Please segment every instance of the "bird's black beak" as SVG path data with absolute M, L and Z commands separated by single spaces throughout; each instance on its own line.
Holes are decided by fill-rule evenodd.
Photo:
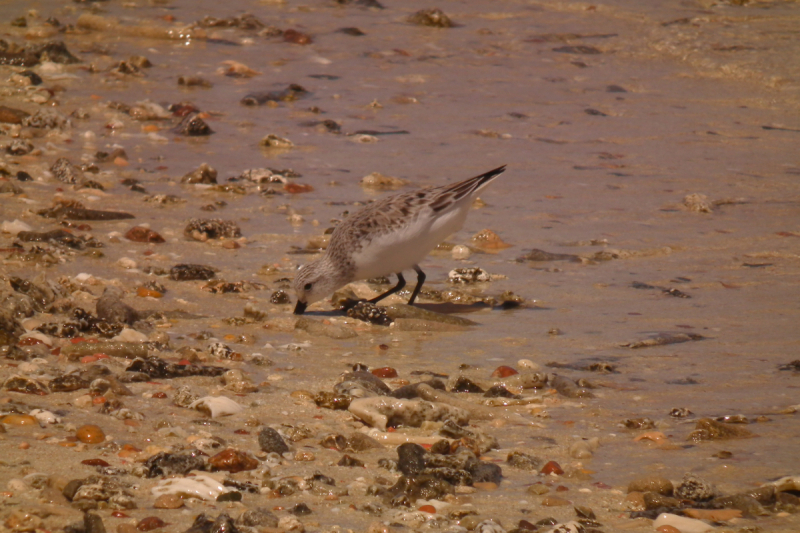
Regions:
M 300 300 L 298 300 L 295 307 L 294 312 L 295 315 L 302 315 L 305 311 L 307 307 L 308 304 Z

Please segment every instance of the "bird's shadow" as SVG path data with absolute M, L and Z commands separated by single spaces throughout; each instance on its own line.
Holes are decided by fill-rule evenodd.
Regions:
M 492 307 L 485 303 L 479 302 L 468 304 L 460 304 L 448 302 L 442 303 L 416 303 L 412 306 L 424 310 L 446 315 L 455 314 L 466 314 L 480 311 Z M 348 300 L 340 309 L 309 311 L 305 312 L 303 316 L 328 317 L 346 316 L 348 309 L 354 307 L 357 303 L 366 300 Z

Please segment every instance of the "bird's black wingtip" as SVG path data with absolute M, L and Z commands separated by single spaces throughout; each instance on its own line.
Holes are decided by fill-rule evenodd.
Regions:
M 504 164 L 500 166 L 483 174 L 482 176 L 486 178 L 492 178 L 496 176 L 505 172 L 507 166 L 508 165 Z
M 487 183 L 504 172 L 507 166 L 508 165 L 504 164 L 494 169 L 480 175 L 475 178 L 483 184 Z

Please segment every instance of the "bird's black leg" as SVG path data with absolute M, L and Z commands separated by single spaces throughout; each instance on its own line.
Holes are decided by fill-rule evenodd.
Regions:
M 417 274 L 417 283 L 408 302 L 409 305 L 413 305 L 414 302 L 419 293 L 426 278 L 425 274 L 417 264 L 413 267 Z
M 380 295 L 368 301 L 374 304 L 387 297 L 391 295 L 396 293 L 404 288 L 406 282 L 401 272 L 396 273 L 398 280 L 397 284 L 391 289 Z

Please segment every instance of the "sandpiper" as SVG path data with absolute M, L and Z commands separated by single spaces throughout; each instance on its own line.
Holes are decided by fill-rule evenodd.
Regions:
M 293 314 L 302 314 L 310 304 L 322 299 L 349 282 L 396 273 L 398 281 L 394 287 L 369 301 L 375 303 L 403 289 L 406 283 L 402 271 L 413 268 L 417 274 L 417 283 L 408 302 L 413 304 L 419 293 L 426 277 L 418 264 L 426 255 L 447 237 L 460 229 L 478 192 L 506 170 L 504 165 L 483 174 L 451 185 L 424 188 L 390 196 L 370 204 L 349 216 L 335 228 L 324 256 L 301 269 L 293 284 L 298 300 Z

